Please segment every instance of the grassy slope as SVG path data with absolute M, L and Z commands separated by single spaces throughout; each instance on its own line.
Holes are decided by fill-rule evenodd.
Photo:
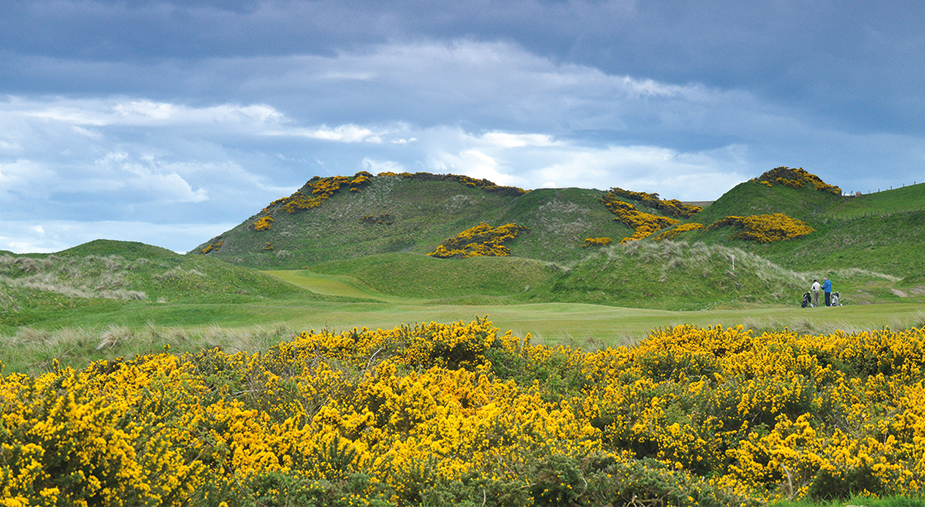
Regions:
M 528 300 L 577 302 L 645 308 L 658 308 L 678 310 L 701 310 L 711 308 L 735 307 L 739 308 L 757 305 L 790 305 L 802 295 L 802 277 L 796 273 L 781 268 L 759 257 L 737 249 L 713 245 L 667 242 L 636 242 L 604 248 L 569 270 L 550 278 L 548 282 L 525 296 Z
M 100 240 L 54 254 L 25 256 L 9 255 L 0 256 L 0 329 L 52 321 L 59 324 L 104 322 L 116 313 L 125 315 L 125 308 L 132 308 L 132 320 L 142 318 L 153 307 L 160 307 L 167 303 L 248 303 L 289 296 L 309 297 L 307 292 L 274 277 L 205 257 L 180 255 L 164 249 L 143 244 Z M 169 319 L 177 322 L 195 320 L 204 322 L 222 317 L 206 313 L 199 316 L 187 315 Z
M 293 214 L 277 213 L 271 230 L 259 232 L 249 229 L 256 216 L 225 234 L 221 249 L 210 255 L 232 263 L 267 269 L 295 269 L 316 263 L 390 252 L 411 252 L 423 254 L 433 249 L 445 239 L 482 221 L 495 222 L 500 211 L 514 198 L 489 193 L 454 182 L 423 181 L 394 177 L 375 177 L 370 184 L 358 192 L 341 191 L 330 198 L 320 207 Z M 362 223 L 364 216 L 377 216 L 390 214 L 393 223 Z M 267 243 L 272 244 L 273 250 L 266 250 Z
M 777 185 L 770 188 L 755 182 L 746 182 L 737 186 L 690 220 L 708 225 L 726 216 L 775 213 L 780 212 L 808 223 L 815 231 L 804 238 L 765 244 L 730 239 L 736 229 L 725 228 L 688 233 L 683 239 L 737 247 L 795 271 L 813 271 L 820 275 L 850 268 L 869 270 L 901 278 L 924 274 L 925 266 L 919 253 L 925 236 L 925 212 L 919 210 L 925 205 L 925 184 L 859 197 L 841 197 L 808 189 L 796 190 Z
M 345 261 L 325 263 L 312 267 L 311 271 L 330 275 L 353 276 L 361 283 L 381 293 L 407 298 L 440 300 L 444 303 L 464 301 L 492 301 L 503 303 L 497 296 L 507 296 L 530 290 L 531 286 L 542 283 L 558 269 L 545 262 L 515 257 L 477 257 L 465 259 L 442 259 L 410 254 L 384 254 Z M 496 297 L 493 299 L 473 299 L 481 296 Z
M 222 248 L 207 255 L 233 263 L 263 269 L 296 269 L 322 262 L 348 259 L 378 254 L 401 252 L 424 254 L 433 250 L 443 241 L 483 221 L 495 226 L 513 222 L 531 228 L 510 244 L 513 255 L 547 261 L 570 262 L 583 256 L 582 245 L 587 237 L 612 237 L 618 240 L 633 233 L 625 226 L 613 220 L 613 216 L 598 202 L 603 192 L 591 189 L 541 189 L 516 197 L 495 194 L 454 182 L 426 181 L 379 175 L 359 192 L 340 191 L 319 207 L 294 214 L 276 213 L 270 231 L 255 231 L 250 228 L 256 215 L 223 235 Z M 379 216 L 385 214 L 391 217 L 391 223 L 363 223 L 364 216 Z M 211 241 L 198 247 L 194 252 L 202 251 Z
M 511 243 L 511 253 L 515 256 L 567 264 L 579 260 L 587 255 L 588 251 L 583 246 L 586 238 L 608 237 L 617 242 L 634 233 L 630 228 L 615 220 L 613 214 L 606 209 L 600 201 L 604 191 L 589 189 L 567 188 L 563 189 L 537 189 L 519 197 L 504 210 L 500 221 L 506 223 L 512 222 L 530 227 L 530 231 L 524 233 Z

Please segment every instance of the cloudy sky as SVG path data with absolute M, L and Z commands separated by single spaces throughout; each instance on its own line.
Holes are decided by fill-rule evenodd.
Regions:
M 802 167 L 847 191 L 872 191 L 925 181 L 925 2 L 918 0 L 405 0 L 23 0 L 0 5 L 0 250 L 52 253 L 98 238 L 138 241 L 185 252 L 248 218 L 274 199 L 291 194 L 312 177 L 395 171 L 465 174 L 527 189 L 546 187 L 625 188 L 683 200 L 712 200 L 739 183 L 778 166 Z

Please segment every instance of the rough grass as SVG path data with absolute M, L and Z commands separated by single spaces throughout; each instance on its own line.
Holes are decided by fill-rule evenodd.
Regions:
M 221 327 L 213 325 L 196 328 L 188 328 L 176 326 L 157 326 L 150 323 L 142 326 L 130 326 L 114 324 L 98 328 L 68 327 L 55 330 L 49 330 L 32 327 L 23 327 L 11 336 L 4 337 L 0 343 L 0 355 L 4 372 L 13 371 L 36 375 L 49 371 L 56 366 L 80 368 L 96 360 L 124 356 L 128 357 L 171 350 L 181 352 L 220 348 L 230 353 L 238 351 L 263 351 L 280 342 L 291 338 L 298 333 L 282 324 L 267 327 L 257 326 L 242 328 Z
M 660 242 L 634 242 L 602 248 L 568 269 L 556 274 L 535 290 L 523 296 L 527 301 L 562 301 L 677 310 L 698 310 L 721 307 L 744 307 L 757 304 L 786 304 L 802 293 L 803 276 L 740 249 L 711 245 L 664 241 Z
M 767 507 L 925 507 L 925 498 L 899 497 L 892 497 L 876 498 L 859 496 L 855 496 L 843 501 L 821 502 L 815 502 L 808 500 L 773 502 Z

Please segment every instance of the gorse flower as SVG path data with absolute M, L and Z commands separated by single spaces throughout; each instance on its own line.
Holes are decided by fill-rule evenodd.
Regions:
M 610 245 L 613 239 L 606 237 L 601 238 L 586 238 L 584 242 L 583 247 L 600 247 Z
M 510 256 L 510 249 L 503 244 L 507 241 L 514 239 L 522 231 L 529 231 L 527 227 L 511 223 L 494 228 L 485 222 L 465 230 L 454 237 L 446 240 L 433 251 L 426 255 L 442 258 L 463 258 L 479 256 Z
M 760 243 L 767 243 L 803 237 L 815 230 L 805 223 L 781 213 L 766 215 L 756 215 L 744 217 L 729 216 L 710 225 L 709 229 L 731 226 L 740 227 L 744 229 L 733 235 L 732 238 L 756 241 Z
M 770 187 L 774 184 L 779 184 L 790 188 L 801 189 L 808 185 L 812 186 L 814 190 L 828 192 L 837 195 L 841 195 L 841 189 L 836 186 L 827 184 L 819 177 L 806 171 L 802 168 L 790 168 L 782 166 L 766 172 L 759 177 L 753 180 Z
M 290 214 L 317 207 L 344 187 L 348 188 L 352 191 L 357 191 L 370 183 L 372 175 L 368 172 L 362 171 L 351 177 L 344 176 L 322 177 L 315 176 L 304 185 L 301 189 L 290 196 L 278 199 L 264 209 L 262 213 L 270 213 L 279 211 Z
M 253 227 L 255 231 L 261 231 L 270 230 L 274 221 L 273 217 L 271 215 L 267 215 L 260 218 L 254 222 Z
M 687 205 L 676 199 L 668 200 L 664 200 L 660 199 L 657 193 L 636 192 L 627 190 L 617 187 L 612 187 L 609 193 L 625 198 L 640 202 L 651 208 L 656 209 L 667 215 L 674 217 L 688 218 L 702 211 L 702 207 L 694 205 Z
M 783 498 L 839 499 L 863 490 L 876 495 L 919 495 L 925 465 L 925 329 L 806 336 L 789 331 L 761 334 L 738 328 L 679 326 L 656 331 L 637 345 L 593 351 L 533 344 L 530 335 L 501 334 L 486 318 L 467 323 L 405 325 L 389 330 L 303 333 L 260 354 L 207 350 L 182 356 L 165 353 L 95 362 L 82 371 L 60 369 L 34 378 L 14 373 L 0 378 L 0 505 L 338 505 L 434 505 L 441 498 L 506 499 L 504 505 L 627 504 L 634 498 L 649 504 L 695 506 L 753 505 Z
M 620 243 L 643 239 L 664 228 L 680 223 L 677 219 L 655 215 L 638 211 L 634 205 L 625 202 L 618 199 L 616 194 L 612 193 L 607 193 L 600 201 L 613 213 L 617 215 L 615 219 L 634 229 L 635 233 L 630 237 L 624 238 Z
M 703 224 L 692 222 L 690 223 L 682 224 L 665 230 L 655 237 L 655 241 L 670 240 L 682 233 L 704 228 Z
M 425 172 L 411 173 L 405 172 L 401 173 L 389 172 L 380 172 L 377 176 L 397 177 L 425 181 L 448 181 L 457 182 L 471 188 L 477 188 L 490 193 L 513 196 L 515 197 L 528 192 L 518 187 L 500 186 L 486 179 L 477 179 L 462 175 L 444 174 L 433 174 Z
M 217 251 L 222 247 L 223 243 L 223 238 L 220 237 L 215 239 L 201 251 L 202 255 Z

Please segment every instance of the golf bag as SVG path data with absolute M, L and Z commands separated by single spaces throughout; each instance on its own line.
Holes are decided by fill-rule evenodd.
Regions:
M 811 302 L 811 297 L 809 292 L 806 292 L 803 296 L 803 298 L 801 307 L 804 308 L 811 307 L 813 306 Z
M 830 302 L 831 306 L 841 306 L 839 299 L 839 293 L 837 292 L 832 292 L 831 294 L 831 298 Z

